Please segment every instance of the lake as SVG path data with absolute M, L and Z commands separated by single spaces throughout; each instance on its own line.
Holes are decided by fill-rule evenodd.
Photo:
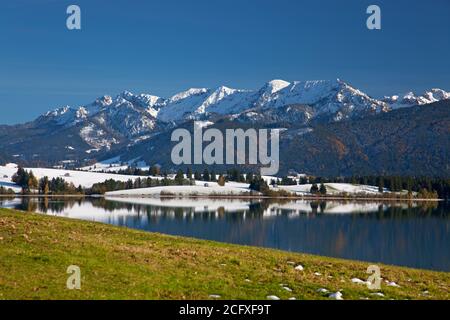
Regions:
M 148 231 L 230 243 L 272 248 L 295 252 L 308 253 L 319 255 L 444 271 L 450 271 L 450 203 L 426 203 L 418 204 L 378 202 L 326 201 L 321 202 L 301 200 L 289 201 L 272 201 L 232 199 L 189 199 L 129 198 L 96 198 L 76 199 L 26 198 L 0 199 L 0 206 L 10 208 L 50 215 L 94 221 Z

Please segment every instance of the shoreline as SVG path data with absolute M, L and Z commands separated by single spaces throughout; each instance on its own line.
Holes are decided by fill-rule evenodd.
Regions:
M 165 195 L 157 196 L 153 196 L 137 195 L 133 196 L 125 195 L 104 195 L 105 198 L 109 197 L 114 198 L 131 198 L 129 199 L 138 198 L 136 199 L 148 198 L 183 199 L 183 198 L 204 199 L 238 199 L 261 200 L 299 200 L 336 201 L 385 201 L 408 202 L 445 202 L 445 199 L 414 199 L 392 198 L 381 198 L 359 197 L 352 198 L 346 197 L 318 197 L 310 196 L 288 197 L 259 196 L 245 196 L 209 195 L 179 195 L 169 196 Z
M 159 199 L 157 198 L 166 199 L 226 199 L 249 200 L 285 200 L 292 201 L 296 200 L 339 201 L 377 201 L 400 202 L 448 202 L 448 200 L 442 199 L 431 199 L 417 198 L 410 199 L 390 197 L 351 197 L 329 196 L 293 196 L 287 197 L 265 196 L 258 196 L 254 195 L 250 196 L 242 195 L 124 195 L 110 195 L 106 194 L 102 195 L 73 195 L 69 194 L 55 195 L 29 194 L 17 194 L 15 195 L 0 195 L 0 199 L 5 198 L 5 199 L 18 198 L 109 198 L 124 198 L 135 199 L 150 198 Z

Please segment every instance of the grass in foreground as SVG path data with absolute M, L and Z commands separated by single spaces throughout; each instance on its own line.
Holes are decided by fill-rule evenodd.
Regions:
M 211 295 L 219 295 L 221 299 L 263 299 L 272 294 L 284 299 L 295 297 L 301 299 L 328 299 L 328 294 L 321 294 L 317 290 L 324 287 L 332 293 L 340 290 L 346 299 L 450 299 L 450 273 L 443 273 L 380 265 L 383 279 L 381 290 L 371 292 L 366 285 L 352 283 L 351 278 L 367 279 L 366 269 L 370 264 L 273 250 L 224 244 L 207 241 L 155 234 L 95 223 L 0 209 L 0 299 L 209 299 Z M 69 275 L 65 272 L 70 264 L 81 267 L 81 290 L 68 290 L 65 285 Z M 385 280 L 396 282 L 400 287 L 387 286 Z M 305 268 L 302 272 L 293 268 L 300 263 Z M 385 297 L 372 294 L 380 291 Z

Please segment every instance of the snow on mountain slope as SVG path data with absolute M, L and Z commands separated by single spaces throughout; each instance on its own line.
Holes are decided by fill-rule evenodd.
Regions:
M 201 88 L 192 88 L 174 95 L 168 99 L 149 94 L 134 94 L 126 90 L 115 97 L 105 95 L 86 105 L 75 107 L 66 106 L 47 113 L 36 120 L 35 125 L 55 125 L 65 128 L 80 127 L 79 136 L 94 149 L 108 149 L 115 144 L 125 143 L 129 145 L 149 138 L 164 129 L 188 120 L 211 120 L 218 115 L 244 122 L 258 122 L 265 123 L 288 122 L 300 124 L 307 124 L 312 121 L 330 122 L 384 112 L 408 106 L 423 105 L 450 98 L 450 93 L 440 89 L 433 89 L 420 96 L 410 93 L 401 97 L 397 96 L 387 97 L 381 100 L 374 99 L 340 79 L 335 80 L 301 81 L 289 82 L 282 80 L 273 80 L 266 83 L 258 90 L 242 90 L 221 86 L 215 89 Z
M 212 113 L 225 114 L 231 114 L 240 112 L 247 109 L 251 107 L 251 103 L 254 96 L 254 92 L 245 90 L 241 90 L 233 89 L 223 86 L 221 86 L 214 91 L 197 109 L 195 113 L 198 114 Z
M 209 89 L 191 89 L 175 96 L 169 100 L 159 113 L 158 118 L 164 121 L 179 121 L 185 119 L 196 119 L 203 115 L 213 114 L 230 115 L 236 115 L 251 109 L 256 109 L 279 108 L 291 105 L 312 105 L 316 115 L 328 113 L 335 116 L 335 120 L 350 117 L 355 113 L 368 112 L 376 113 L 389 110 L 387 104 L 372 98 L 338 79 L 333 81 L 298 81 L 291 83 L 281 80 L 273 80 L 267 83 L 260 89 L 256 91 L 232 89 L 224 86 L 220 87 L 213 91 Z
M 159 111 L 160 107 L 164 105 L 165 101 L 163 98 L 156 96 L 148 94 L 143 94 L 135 95 L 128 91 L 124 91 L 120 96 L 120 97 L 134 105 L 140 107 L 149 113 L 152 117 L 156 118 Z
M 250 108 L 253 101 L 254 92 L 245 90 L 232 89 L 224 86 L 222 86 L 214 90 L 204 88 L 198 89 L 190 89 L 176 95 L 169 99 L 161 109 L 158 115 L 158 119 L 164 121 L 180 121 L 186 119 L 197 119 L 204 115 L 217 113 L 218 114 L 229 114 L 238 112 Z
M 421 95 L 417 96 L 412 91 L 407 93 L 402 96 L 398 95 L 388 96 L 383 98 L 382 100 L 390 105 L 392 109 L 396 109 L 413 106 L 430 104 L 438 101 L 450 99 L 450 93 L 438 88 L 433 88 L 432 90 L 426 91 Z
M 106 95 L 97 99 L 90 104 L 77 107 L 66 106 L 47 113 L 40 120 L 53 120 L 59 125 L 71 125 L 87 118 L 96 118 L 99 123 L 118 122 L 127 129 L 132 131 L 126 131 L 132 135 L 148 130 L 148 125 L 153 125 L 153 121 L 156 117 L 160 108 L 164 103 L 164 99 L 159 97 L 146 94 L 135 95 L 127 91 L 125 91 L 114 98 Z
M 211 89 L 201 88 L 192 88 L 175 95 L 168 100 L 166 102 L 159 112 L 158 119 L 166 122 L 177 121 L 181 120 L 186 115 L 188 115 L 196 111 L 196 110 L 207 98 L 211 93 Z
M 317 114 L 335 114 L 340 113 L 340 116 L 347 117 L 356 112 L 364 112 L 368 111 L 377 113 L 389 110 L 387 104 L 371 98 L 367 95 L 359 90 L 340 80 L 337 79 L 332 81 L 296 81 L 280 90 L 276 91 L 263 102 L 263 107 L 274 107 L 278 108 L 283 106 L 299 104 L 308 105 L 312 106 Z M 337 118 L 334 120 L 341 120 Z
M 145 106 L 135 103 L 137 101 L 135 96 L 123 96 L 123 94 L 117 98 L 116 97 L 115 103 L 104 109 L 99 112 L 103 117 L 100 118 L 115 130 L 126 136 L 131 137 L 151 131 L 156 126 L 156 119 L 147 111 L 149 106 Z M 150 107 L 153 113 L 157 111 Z
M 274 79 L 276 80 L 272 80 L 265 84 L 263 88 L 262 88 L 264 91 L 264 93 L 272 94 L 277 92 L 281 90 L 290 85 L 290 83 L 286 81 L 278 79 Z
M 278 97 L 279 96 L 275 94 L 285 88 L 289 86 L 290 84 L 289 82 L 282 80 L 273 80 L 268 82 L 259 90 L 258 94 L 258 98 L 256 102 L 255 101 L 255 106 L 262 106 L 267 105 Z
M 88 113 L 84 107 L 80 107 L 76 109 L 69 106 L 64 106 L 48 112 L 44 115 L 39 118 L 44 120 L 53 120 L 59 125 L 75 124 L 86 118 Z
M 153 132 L 157 125 L 157 116 L 161 107 L 165 104 L 165 100 L 159 97 L 147 94 L 143 94 L 135 95 L 127 91 L 125 91 L 114 98 L 110 96 L 106 95 L 97 99 L 93 102 L 84 106 L 74 107 L 66 106 L 47 113 L 36 120 L 37 125 L 44 125 L 49 126 L 55 124 L 62 127 L 72 127 L 76 125 L 80 125 L 79 136 L 89 145 L 94 148 L 104 148 L 108 149 L 114 144 L 120 143 L 117 137 L 121 136 L 131 140 Z
M 445 99 L 450 99 L 450 93 L 440 89 L 433 89 L 420 96 L 410 93 L 401 97 L 397 96 L 387 97 L 381 100 L 374 99 L 343 81 L 337 80 L 296 81 L 291 83 L 283 80 L 271 80 L 258 90 L 248 90 L 232 89 L 222 85 L 216 89 L 200 88 L 193 88 L 176 94 L 169 99 L 163 98 L 149 94 L 135 94 L 125 91 L 114 98 L 106 95 L 96 100 L 91 104 L 74 108 L 66 106 L 47 113 L 41 118 L 53 120 L 59 125 L 72 125 L 88 119 L 95 119 L 97 123 L 108 125 L 122 134 L 129 137 L 133 137 L 154 131 L 158 121 L 164 123 L 180 122 L 187 119 L 200 119 L 215 114 L 235 116 L 244 112 L 254 112 L 258 113 L 258 109 L 266 110 L 272 108 L 278 108 L 295 105 L 306 105 L 312 107 L 313 113 L 308 113 L 307 118 L 326 115 L 332 120 L 337 121 L 366 113 L 379 113 L 403 107 L 428 104 Z
M 110 149 L 113 144 L 117 144 L 119 142 L 113 137 L 112 137 L 103 130 L 92 123 L 90 123 L 80 129 L 79 134 L 82 139 L 89 145 L 94 148 L 99 149 L 103 148 Z

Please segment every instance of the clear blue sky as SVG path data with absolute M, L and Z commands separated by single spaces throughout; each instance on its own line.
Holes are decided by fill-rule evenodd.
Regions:
M 1 3 L 0 12 L 0 123 L 15 123 L 31 120 L 45 111 L 67 104 L 74 106 L 87 103 L 104 94 L 115 95 L 126 89 L 133 92 L 146 92 L 165 97 L 190 87 L 214 87 L 222 84 L 232 87 L 255 89 L 272 79 L 298 80 L 342 78 L 376 98 L 386 94 L 437 87 L 450 90 L 450 0 L 421 1 L 401 0 L 306 1 L 294 0 L 171 0 L 157 1 L 129 0 L 125 1 L 73 0 L 15 0 Z M 365 12 L 368 4 L 378 4 L 382 10 L 382 31 L 369 31 L 365 26 L 367 16 Z M 82 31 L 70 31 L 66 29 L 66 7 L 71 4 L 78 4 L 82 11 Z

